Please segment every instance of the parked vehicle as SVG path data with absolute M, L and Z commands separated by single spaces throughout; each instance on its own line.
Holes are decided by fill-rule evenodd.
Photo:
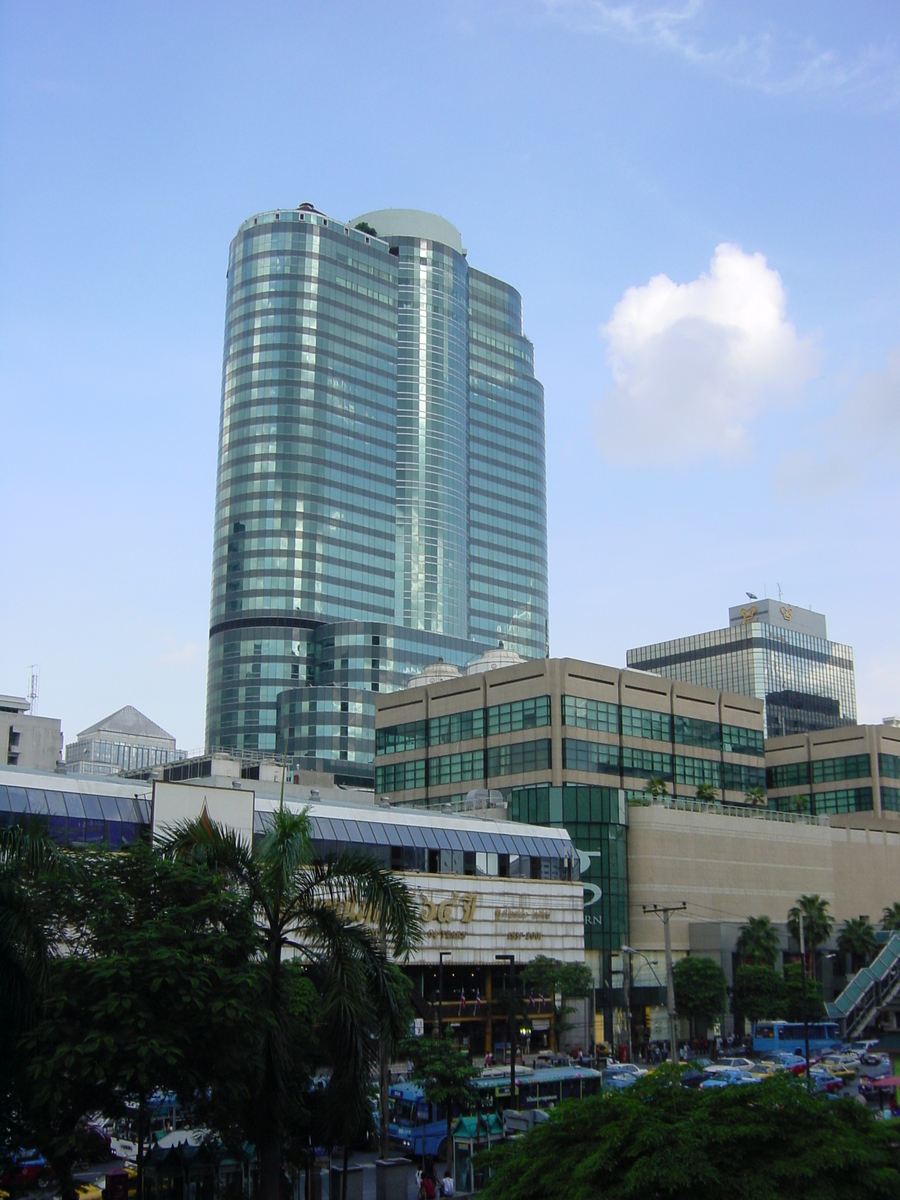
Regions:
M 705 1068 L 705 1073 L 710 1074 L 716 1074 L 734 1070 L 745 1071 L 751 1070 L 755 1064 L 753 1060 L 743 1057 L 725 1057 L 717 1060 Z
M 37 1188 L 44 1189 L 49 1186 L 53 1178 L 52 1170 L 46 1160 L 34 1150 L 20 1150 L 5 1161 L 0 1168 L 0 1188 L 9 1191 Z
M 759 1077 L 747 1071 L 731 1068 L 710 1073 L 706 1071 L 707 1077 L 699 1086 L 701 1090 L 706 1090 L 751 1084 L 758 1084 L 760 1081 Z

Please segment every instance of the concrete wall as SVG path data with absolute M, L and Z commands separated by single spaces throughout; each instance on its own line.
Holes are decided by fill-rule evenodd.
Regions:
M 836 915 L 856 915 L 857 912 L 837 913 L 832 831 L 826 824 L 764 819 L 761 815 L 741 817 L 706 811 L 694 812 L 653 805 L 629 808 L 629 898 L 630 942 L 637 950 L 658 952 L 663 944 L 661 919 L 642 912 L 642 905 L 687 903 L 687 910 L 670 918 L 673 950 L 685 954 L 691 947 L 689 925 L 704 921 L 744 921 L 748 915 L 767 915 L 774 921 L 786 921 L 789 909 L 801 894 L 818 893 L 828 900 Z
M 17 714 L 0 712 L 0 753 L 5 764 L 33 770 L 54 770 L 57 763 L 61 761 L 63 740 L 60 719 L 35 716 L 24 713 Z M 10 737 L 11 733 L 18 734 L 18 744 Z

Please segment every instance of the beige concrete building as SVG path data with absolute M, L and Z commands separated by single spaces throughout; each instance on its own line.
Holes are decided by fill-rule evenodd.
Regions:
M 32 715 L 30 701 L 24 697 L 0 695 L 0 749 L 5 752 L 5 765 L 37 770 L 54 770 L 61 759 L 63 742 L 60 719 Z
M 766 745 L 767 790 L 770 805 L 779 809 L 835 815 L 869 812 L 887 819 L 887 827 L 900 829 L 900 727 L 891 720 L 879 725 L 859 725 L 768 739 Z

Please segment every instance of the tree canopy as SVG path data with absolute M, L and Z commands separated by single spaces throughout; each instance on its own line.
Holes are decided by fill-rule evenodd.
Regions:
M 768 965 L 750 963 L 742 965 L 735 970 L 732 1003 L 734 1013 L 752 1021 L 781 1018 L 785 1010 L 786 1001 L 784 981 L 781 975 Z
M 884 930 L 900 931 L 900 901 L 896 901 L 892 906 L 884 908 L 882 918 L 882 926 Z
M 745 963 L 763 965 L 774 969 L 777 959 L 779 946 L 778 935 L 768 916 L 750 916 L 740 930 L 735 949 Z
M 829 902 L 817 894 L 799 896 L 798 903 L 789 910 L 787 925 L 789 933 L 799 945 L 800 937 L 800 915 L 802 911 L 805 948 L 812 966 L 811 974 L 815 978 L 816 968 L 816 949 L 828 940 L 835 922 L 828 911 Z
M 806 981 L 806 1007 L 804 1011 L 802 971 L 805 969 L 801 963 L 786 965 L 784 972 L 784 1015 L 788 1021 L 797 1022 L 805 1019 L 818 1020 L 827 1015 L 820 985 L 816 980 L 808 977 Z
M 721 966 L 711 958 L 691 955 L 678 961 L 673 970 L 676 1009 L 679 1015 L 695 1020 L 709 1021 L 725 1011 L 727 981 Z
M 870 963 L 877 953 L 876 930 L 867 917 L 851 918 L 844 922 L 839 932 L 837 942 L 840 953 L 850 958 L 852 971 L 856 971 Z
M 444 1149 L 448 1167 L 452 1161 L 452 1143 L 451 1130 L 454 1106 L 461 1107 L 475 1100 L 475 1094 L 470 1082 L 481 1072 L 469 1062 L 467 1055 L 456 1048 L 448 1038 L 412 1037 L 401 1042 L 401 1052 L 412 1064 L 411 1078 L 422 1085 L 425 1097 L 429 1102 L 445 1107 L 447 1126 L 446 1142 Z
M 851 1100 L 831 1101 L 808 1095 L 802 1084 L 789 1075 L 779 1075 L 758 1085 L 706 1091 L 683 1088 L 678 1081 L 678 1067 L 664 1067 L 624 1091 L 560 1105 L 529 1134 L 492 1152 L 497 1172 L 484 1193 L 485 1200 L 683 1200 L 863 1200 L 900 1195 L 900 1159 L 892 1145 L 897 1135 Z

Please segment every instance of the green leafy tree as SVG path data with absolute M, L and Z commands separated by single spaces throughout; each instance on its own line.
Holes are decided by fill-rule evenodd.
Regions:
M 753 1022 L 763 1019 L 781 1019 L 786 1003 L 783 977 L 770 966 L 757 963 L 750 963 L 738 967 L 735 972 L 732 999 L 733 1012 Z
M 693 1030 L 696 1022 L 706 1024 L 725 1011 L 726 1003 L 726 977 L 720 965 L 712 959 L 698 956 L 689 956 L 676 962 L 673 973 L 676 1009 L 679 1015 L 690 1018 Z
M 20 863 L 18 886 L 32 905 L 31 916 L 44 949 L 42 970 L 35 976 L 29 1016 L 16 1031 L 6 1063 L 21 1129 L 51 1162 L 65 1198 L 76 1195 L 70 1172 L 78 1150 L 76 1124 L 86 1115 L 99 1109 L 111 1115 L 122 1110 L 127 1096 L 138 1096 L 140 1113 L 147 1094 L 158 1087 L 190 1094 L 210 1086 L 217 1073 L 234 1066 L 230 1048 L 238 1044 L 251 999 L 244 970 L 254 941 L 248 908 L 206 870 L 165 861 L 142 844 L 121 853 L 50 850 L 40 862 Z M 31 951 L 35 930 L 20 931 L 18 944 L 22 953 Z
M 696 799 L 701 802 L 712 803 L 718 801 L 718 792 L 716 788 L 710 784 L 706 783 L 700 783 L 696 789 Z
M 838 934 L 837 942 L 840 953 L 851 960 L 851 969 L 854 973 L 871 962 L 877 951 L 876 930 L 867 917 L 861 917 L 846 920 Z
M 766 799 L 764 790 L 760 786 L 755 786 L 747 789 L 745 793 L 745 800 L 754 808 L 765 803 Z
M 820 985 L 814 979 L 806 978 L 806 1010 L 803 1004 L 803 982 L 802 978 L 803 964 L 788 964 L 784 971 L 784 1010 L 787 1021 L 798 1022 L 807 1019 L 811 1021 L 821 1019 L 827 1014 Z
M 900 931 L 900 901 L 896 901 L 892 906 L 884 908 L 882 919 L 882 928 L 887 931 Z
M 368 223 L 364 221 L 356 222 L 354 228 L 362 232 L 371 236 L 378 236 L 376 229 Z
M 862 1106 L 851 1102 L 826 1102 L 807 1093 L 803 1083 L 783 1073 L 755 1086 L 704 1091 L 680 1087 L 677 1067 L 663 1067 L 624 1091 L 559 1106 L 528 1135 L 501 1146 L 490 1154 L 497 1171 L 483 1194 L 486 1200 L 638 1200 L 650 1197 L 680 1200 L 871 1200 L 900 1195 L 900 1161 L 889 1122 L 876 1121 Z
M 252 908 L 259 942 L 257 967 L 261 975 L 260 1002 L 246 1037 L 253 1043 L 254 1072 L 248 1082 L 250 1123 L 247 1133 L 257 1145 L 260 1167 L 259 1200 L 278 1200 L 283 1149 L 291 1126 L 298 1117 L 290 1051 L 303 1033 L 297 1030 L 288 991 L 285 953 L 294 952 L 316 988 L 319 1035 L 331 1058 L 332 1069 L 325 1096 L 324 1117 L 344 1148 L 371 1120 L 367 1085 L 378 1058 L 378 1034 L 386 1021 L 399 1031 L 403 1008 L 388 957 L 405 958 L 418 938 L 418 918 L 407 887 L 371 857 L 348 853 L 322 863 L 313 856 L 308 816 L 287 811 L 281 804 L 268 831 L 250 846 L 236 833 L 219 826 L 205 816 L 176 828 L 163 843 L 166 854 L 202 863 L 223 875 Z
M 737 953 L 745 963 L 775 967 L 779 948 L 779 941 L 777 932 L 768 916 L 755 917 L 751 916 L 740 929 L 736 945 Z
M 662 779 L 658 777 L 651 777 L 648 781 L 645 788 L 645 794 L 649 794 L 654 801 L 658 801 L 668 797 L 666 782 Z
M 811 967 L 809 972 L 814 980 L 816 976 L 816 956 L 818 948 L 827 941 L 833 928 L 834 922 L 828 911 L 829 902 L 817 894 L 800 896 L 797 904 L 789 910 L 787 925 L 789 933 L 799 945 L 800 935 L 800 915 L 802 911 L 806 953 Z
M 438 1149 L 438 1157 L 445 1157 L 448 1168 L 452 1165 L 452 1127 L 454 1108 L 460 1109 L 475 1102 L 476 1095 L 471 1082 L 481 1071 L 471 1064 L 466 1054 L 456 1048 L 449 1039 L 415 1037 L 406 1039 L 401 1045 L 401 1052 L 412 1064 L 411 1078 L 422 1085 L 426 1101 L 446 1109 L 446 1138 Z
M 808 795 L 802 794 L 797 794 L 791 798 L 795 811 L 799 815 L 808 814 L 810 810 L 810 799 Z
M 554 1030 L 557 1046 L 568 1025 L 566 1018 L 573 1008 L 566 1005 L 566 1000 L 590 996 L 593 989 L 593 976 L 589 967 L 583 963 L 565 963 L 557 959 L 539 954 L 521 970 L 522 985 L 531 993 L 535 992 L 551 999 L 554 1007 Z M 558 994 L 561 1001 L 558 1007 L 555 999 Z

